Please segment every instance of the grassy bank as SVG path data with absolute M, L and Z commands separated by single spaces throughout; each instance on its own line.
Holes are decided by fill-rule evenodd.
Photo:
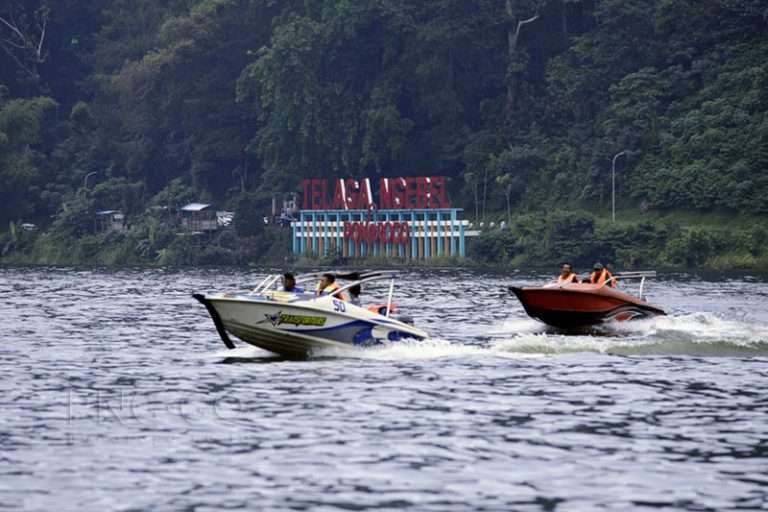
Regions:
M 630 216 L 623 213 L 615 223 L 607 216 L 596 216 L 586 211 L 557 211 L 546 214 L 518 214 L 504 228 L 486 228 L 480 236 L 469 240 L 469 259 L 438 258 L 425 261 L 379 258 L 367 258 L 363 264 L 378 267 L 446 267 L 459 266 L 530 267 L 555 266 L 566 259 L 582 269 L 597 261 L 601 261 L 622 269 L 645 268 L 702 269 L 722 270 L 735 269 L 768 271 L 768 224 L 763 217 L 661 213 Z M 55 231 L 41 233 L 23 231 L 13 226 L 0 236 L 0 264 L 88 265 L 286 265 L 304 267 L 352 265 L 359 261 L 339 258 L 314 259 L 294 256 L 290 251 L 290 230 L 276 227 L 264 229 L 256 235 L 242 236 L 231 228 L 206 236 L 182 235 L 167 227 L 149 221 L 124 231 L 77 236 Z
M 555 265 L 567 260 L 583 268 L 596 261 L 609 262 L 618 268 L 626 269 L 655 267 L 664 268 L 725 270 L 730 269 L 768 270 L 768 231 L 765 218 L 755 217 L 658 213 L 632 217 L 624 216 L 614 222 L 608 217 L 597 217 L 590 213 L 581 211 L 561 211 L 546 215 L 517 215 L 508 226 L 485 231 L 471 245 L 471 257 L 479 262 L 508 266 Z

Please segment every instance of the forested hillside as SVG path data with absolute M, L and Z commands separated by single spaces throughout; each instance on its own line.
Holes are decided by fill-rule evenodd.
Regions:
M 0 0 L 0 247 L 5 257 L 26 253 L 28 261 L 184 262 L 185 245 L 150 212 L 152 207 L 176 207 L 191 200 L 212 202 L 236 211 L 237 240 L 218 240 L 221 250 L 208 258 L 227 262 L 259 257 L 281 238 L 258 225 L 274 193 L 296 190 L 302 177 L 448 175 L 452 200 L 474 220 L 504 220 L 516 229 L 485 236 L 476 245 L 478 259 L 497 263 L 562 256 L 585 260 L 602 254 L 629 265 L 659 261 L 677 265 L 704 265 L 736 246 L 746 267 L 766 265 L 768 202 L 768 3 L 759 0 Z M 93 211 L 118 208 L 132 219 L 130 230 L 109 241 L 93 233 Z M 612 167 L 615 163 L 618 219 L 632 224 L 610 223 Z M 706 218 L 727 219 L 727 230 L 695 226 Z M 22 222 L 35 223 L 41 229 L 32 236 L 18 230 Z M 673 213 L 685 221 L 666 222 Z M 111 257 L 102 255 L 107 241 Z

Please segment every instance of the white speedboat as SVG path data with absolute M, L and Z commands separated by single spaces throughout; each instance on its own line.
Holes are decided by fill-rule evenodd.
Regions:
M 206 307 L 224 344 L 231 349 L 236 348 L 229 334 L 255 346 L 287 357 L 304 357 L 323 349 L 366 345 L 410 339 L 420 340 L 428 336 L 426 332 L 417 328 L 406 318 L 394 318 L 392 298 L 395 274 L 390 272 L 369 272 L 358 274 L 359 279 L 342 282 L 336 281 L 342 286 L 331 294 L 318 296 L 313 293 L 286 292 L 275 289 L 280 280 L 280 275 L 267 276 L 253 291 L 241 293 L 223 293 L 210 295 L 194 294 L 193 296 Z M 351 288 L 357 285 L 383 279 L 390 279 L 386 302 L 367 307 L 358 306 L 339 298 Z M 299 285 L 314 279 L 319 275 L 307 275 L 296 279 Z

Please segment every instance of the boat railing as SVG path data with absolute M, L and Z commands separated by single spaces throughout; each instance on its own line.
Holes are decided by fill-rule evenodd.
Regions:
M 300 284 L 305 283 L 319 279 L 322 275 L 327 272 L 313 272 L 315 273 L 302 274 L 296 277 L 296 284 Z
M 362 278 L 348 283 L 334 291 L 329 295 L 336 296 L 347 291 L 351 288 L 367 282 L 384 280 L 388 279 L 390 280 L 386 306 L 386 310 L 384 316 L 388 317 L 390 313 L 392 304 L 392 299 L 394 291 L 394 282 L 398 272 L 392 271 L 383 271 L 379 272 L 372 272 Z
M 640 283 L 638 297 L 642 300 L 644 300 L 643 292 L 646 278 L 657 277 L 657 271 L 627 271 L 615 274 L 603 284 L 609 284 L 611 281 L 616 282 L 620 279 L 640 279 Z
M 336 279 L 341 280 L 357 280 L 382 275 L 388 276 L 390 275 L 400 273 L 397 271 L 383 271 L 364 270 L 355 272 L 335 273 L 331 272 L 329 273 L 334 274 Z M 325 271 L 303 274 L 302 274 L 296 278 L 297 284 L 304 283 L 317 279 L 330 272 Z

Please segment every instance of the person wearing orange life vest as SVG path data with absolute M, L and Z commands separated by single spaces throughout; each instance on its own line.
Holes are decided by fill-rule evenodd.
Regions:
M 315 294 L 318 296 L 331 294 L 341 287 L 335 282 L 335 276 L 330 273 L 324 273 L 321 277 L 316 288 Z M 342 293 L 336 295 L 336 298 L 346 301 L 348 300 L 346 294 L 342 292 Z
M 556 279 L 557 284 L 579 283 L 578 277 L 573 271 L 572 265 L 569 263 L 563 263 L 561 274 Z
M 612 275 L 610 271 L 604 267 L 601 263 L 597 262 L 593 267 L 593 271 L 585 282 L 589 283 L 594 284 L 602 285 L 607 283 L 608 286 L 615 287 L 616 283 L 615 279 L 611 279 Z

